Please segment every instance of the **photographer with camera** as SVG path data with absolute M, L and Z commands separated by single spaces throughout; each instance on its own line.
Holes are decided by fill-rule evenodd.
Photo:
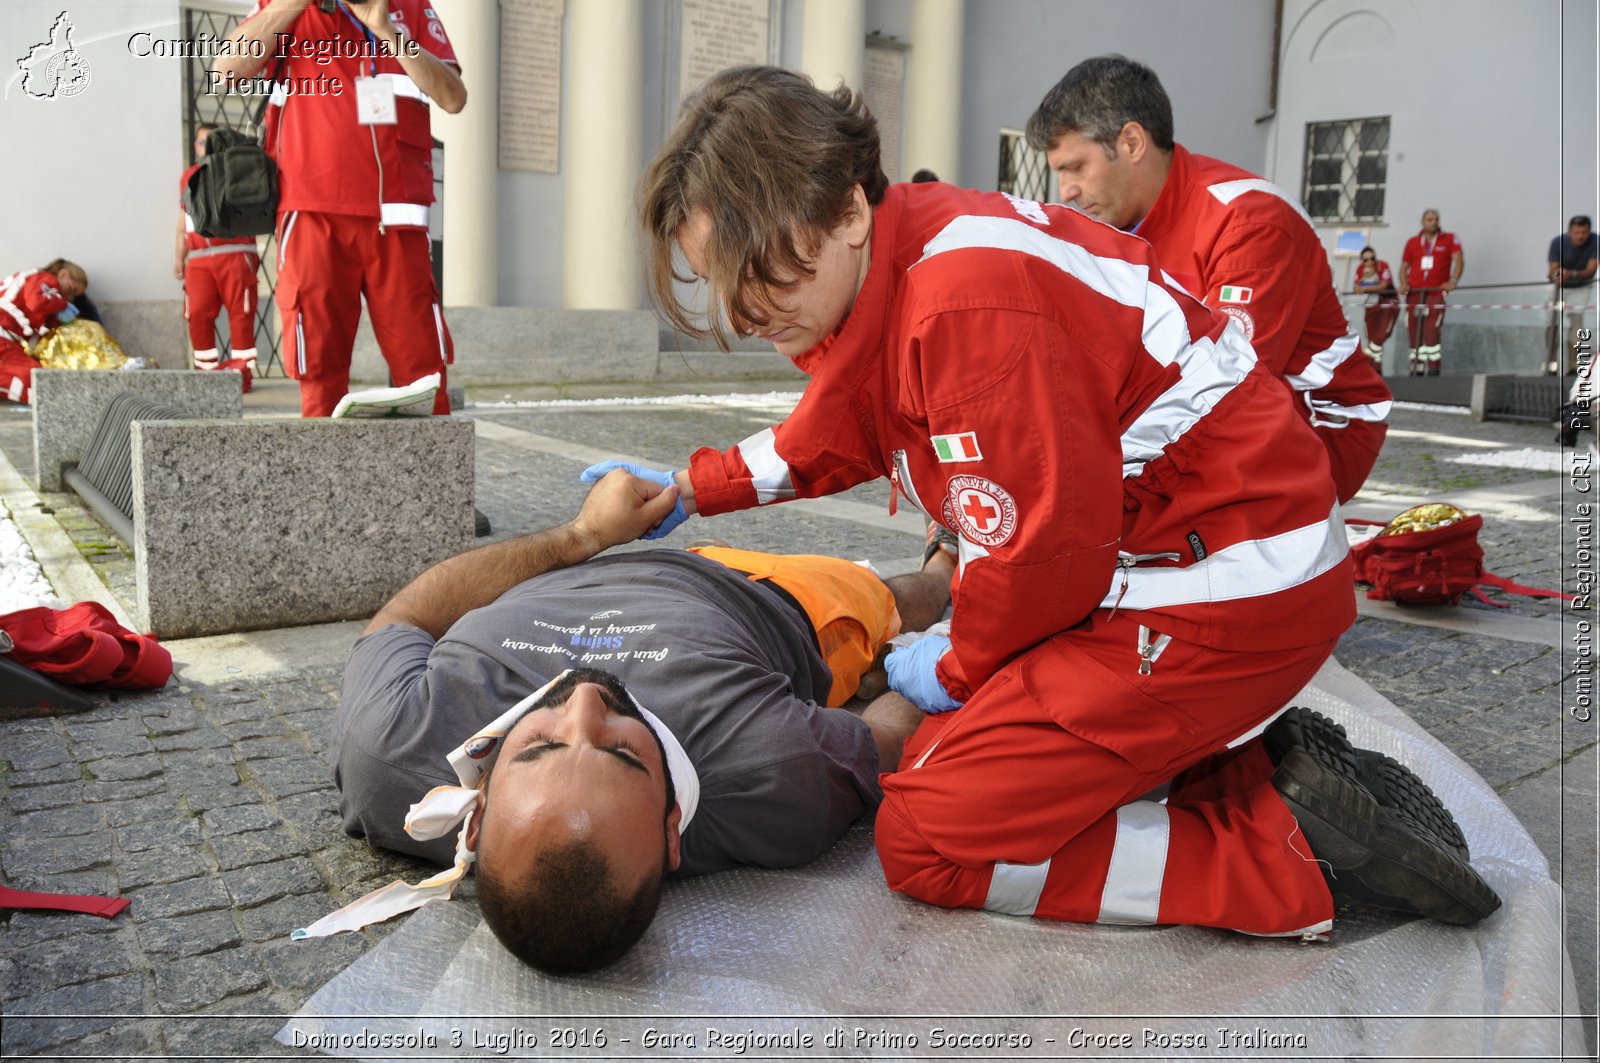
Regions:
M 453 350 L 431 266 L 427 216 L 433 197 L 431 102 L 454 114 L 464 107 L 467 95 L 446 30 L 427 0 L 260 0 L 213 65 L 217 78 L 236 92 L 271 63 L 275 89 L 267 111 L 267 149 L 279 166 L 280 194 L 277 229 L 277 299 L 282 317 L 285 367 L 300 383 L 302 416 L 328 416 L 349 388 L 351 353 L 364 299 L 393 383 L 403 386 L 435 372 L 442 375 L 433 412 L 450 412 L 443 377 Z

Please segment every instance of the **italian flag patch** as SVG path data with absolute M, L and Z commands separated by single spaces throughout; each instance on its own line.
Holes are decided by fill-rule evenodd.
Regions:
M 1225 285 L 1220 288 L 1219 301 L 1226 303 L 1250 303 L 1252 295 L 1252 289 L 1248 287 Z
M 969 462 L 982 460 L 982 454 L 977 441 L 975 432 L 931 436 L 932 444 L 941 463 Z

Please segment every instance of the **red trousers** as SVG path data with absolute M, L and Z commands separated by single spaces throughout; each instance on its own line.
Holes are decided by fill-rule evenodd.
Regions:
M 1374 302 L 1370 302 L 1365 311 L 1365 320 L 1368 343 L 1381 347 L 1390 336 L 1399 314 L 1400 308 L 1398 297 L 1394 295 L 1378 296 Z
M 364 299 L 377 343 L 389 368 L 393 384 L 401 387 L 437 371 L 442 377 L 433 412 L 439 415 L 451 412 L 444 384 L 445 364 L 453 359 L 453 350 L 431 267 L 431 248 L 426 230 L 390 227 L 380 233 L 376 218 L 297 211 L 281 213 L 278 224 L 279 276 L 276 296 L 282 313 L 284 362 L 289 375 L 300 381 L 302 417 L 328 416 L 349 389 L 351 354 Z
M 0 398 L 25 405 L 31 404 L 31 378 L 33 370 L 40 367 L 40 363 L 27 354 L 26 349 L 14 341 L 4 336 L 0 336 Z
M 187 258 L 184 271 L 185 314 L 197 362 L 210 362 L 209 368 L 215 368 L 219 346 L 214 323 L 219 313 L 225 310 L 228 315 L 231 353 L 235 356 L 251 358 L 255 349 L 255 323 L 258 257 L 251 251 L 231 251 L 226 253 Z
M 885 798 L 875 821 L 878 852 L 890 887 L 930 903 L 1073 921 L 1216 926 L 1255 934 L 1324 933 L 1330 925 L 1333 901 L 1294 819 L 1270 782 L 1272 765 L 1255 733 L 1288 704 L 1332 652 L 1333 643 L 1293 652 L 1236 654 L 1172 641 L 1156 656 L 1149 675 L 1140 674 L 1140 624 L 1125 614 L 1108 620 L 1098 612 L 1088 625 L 1056 636 L 1008 664 L 957 711 L 928 718 L 907 746 L 899 771 L 881 777 Z
M 1440 344 L 1441 329 L 1445 314 L 1445 292 L 1437 289 L 1421 292 L 1412 289 L 1406 293 L 1406 308 L 1410 345 L 1413 349 L 1426 348 L 1437 348 Z

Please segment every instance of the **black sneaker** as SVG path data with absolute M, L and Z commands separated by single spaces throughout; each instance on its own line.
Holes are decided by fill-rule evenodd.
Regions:
M 1456 820 L 1431 789 L 1409 768 L 1381 752 L 1357 748 L 1355 752 L 1358 773 L 1362 782 L 1384 807 L 1394 809 L 1417 821 L 1454 852 L 1464 861 L 1470 861 L 1470 849 Z
M 1428 825 L 1438 800 L 1418 779 L 1414 787 L 1402 776 L 1392 776 L 1382 761 L 1368 758 L 1368 773 L 1378 781 L 1393 805 L 1383 803 L 1363 779 L 1361 759 L 1340 726 L 1307 708 L 1292 708 L 1269 727 L 1263 741 L 1277 765 L 1272 782 L 1298 821 L 1315 858 L 1320 862 L 1334 899 L 1423 916 L 1454 925 L 1471 925 L 1499 908 L 1501 901 L 1450 842 L 1442 839 Z

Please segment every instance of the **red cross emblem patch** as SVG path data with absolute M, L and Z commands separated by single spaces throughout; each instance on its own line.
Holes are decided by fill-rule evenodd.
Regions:
M 1014 499 L 1006 490 L 987 478 L 970 475 L 956 475 L 949 480 L 947 497 L 943 509 L 965 539 L 986 547 L 997 547 L 1009 541 L 1017 528 L 1017 509 Z

